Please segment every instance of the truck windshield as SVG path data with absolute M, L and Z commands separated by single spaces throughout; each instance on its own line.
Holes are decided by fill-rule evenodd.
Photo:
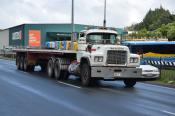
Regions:
M 116 39 L 117 35 L 116 34 L 108 33 L 90 33 L 92 34 L 88 34 L 87 37 L 87 43 L 96 44 L 115 44 L 116 43 Z

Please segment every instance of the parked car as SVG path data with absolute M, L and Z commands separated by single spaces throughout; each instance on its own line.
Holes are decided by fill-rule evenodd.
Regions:
M 160 72 L 158 68 L 151 65 L 140 65 L 139 69 L 140 67 L 142 70 L 142 75 L 144 78 L 149 77 L 150 78 L 151 77 L 157 79 L 155 78 L 159 78 L 160 74 Z

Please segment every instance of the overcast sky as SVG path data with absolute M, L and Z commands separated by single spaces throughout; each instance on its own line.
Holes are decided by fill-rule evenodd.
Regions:
M 17 25 L 25 23 L 70 23 L 71 19 L 71 1 L 73 0 L 0 0 L 0 29 L 3 29 Z M 170 10 L 171 13 L 175 12 L 175 0 L 107 0 L 107 26 L 118 27 L 123 27 L 131 25 L 131 24 L 140 22 L 144 17 L 150 8 L 153 9 L 157 8 L 161 5 L 165 8 Z M 102 25 L 103 21 L 103 14 L 104 0 L 74 0 L 75 2 L 75 23 L 81 24 L 98 25 Z

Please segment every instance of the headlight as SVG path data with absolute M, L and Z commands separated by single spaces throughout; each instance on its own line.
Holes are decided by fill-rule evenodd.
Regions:
M 94 62 L 103 62 L 103 56 L 95 56 L 94 58 Z
M 130 63 L 138 63 L 139 59 L 135 57 L 131 57 L 130 59 Z

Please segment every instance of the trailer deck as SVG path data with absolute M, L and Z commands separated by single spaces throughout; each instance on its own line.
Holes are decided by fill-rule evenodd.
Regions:
M 78 52 L 74 50 L 64 50 L 50 49 L 13 49 L 14 52 L 25 52 L 38 53 L 60 53 L 64 54 L 65 53 L 71 54 L 75 54 Z

